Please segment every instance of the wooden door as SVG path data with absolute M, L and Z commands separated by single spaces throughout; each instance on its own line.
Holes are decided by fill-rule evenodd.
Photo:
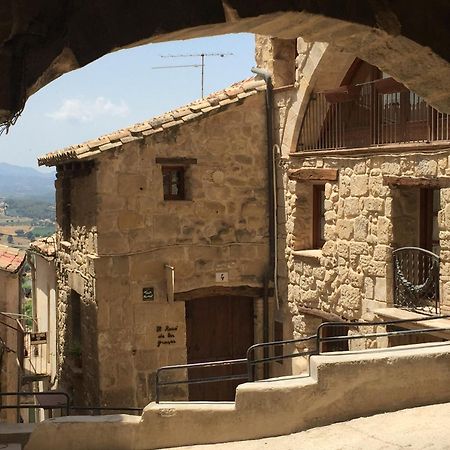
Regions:
M 248 297 L 219 296 L 192 300 L 186 302 L 187 350 L 188 363 L 192 363 L 245 358 L 247 349 L 253 344 L 253 299 Z M 219 382 L 201 383 L 189 385 L 189 400 L 217 401 L 234 400 L 236 386 L 241 382 L 237 381 L 223 381 Z M 190 369 L 188 375 L 190 380 L 210 377 L 246 374 L 246 366 L 243 364 L 238 366 L 228 366 L 209 368 Z

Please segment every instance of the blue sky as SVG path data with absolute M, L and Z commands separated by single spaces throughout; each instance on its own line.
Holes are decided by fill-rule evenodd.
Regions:
M 233 53 L 232 57 L 206 57 L 205 78 L 205 95 L 218 90 L 252 75 L 250 70 L 254 65 L 254 36 L 249 34 L 239 34 L 147 45 L 109 54 L 85 67 L 64 75 L 36 93 L 29 99 L 22 115 L 7 135 L 0 136 L 0 161 L 23 166 L 37 167 L 36 158 L 45 153 L 79 143 L 150 118 L 201 97 L 201 81 L 200 68 L 153 69 L 154 66 L 196 64 L 200 63 L 200 58 L 161 58 L 162 54 Z

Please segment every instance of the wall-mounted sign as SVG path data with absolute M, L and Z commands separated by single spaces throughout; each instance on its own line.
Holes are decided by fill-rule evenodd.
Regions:
M 177 337 L 178 325 L 169 325 L 160 325 L 156 326 L 157 347 L 165 346 L 169 346 L 173 345 L 177 343 Z
M 37 332 L 33 333 L 30 333 L 30 341 L 31 345 L 46 344 L 47 342 L 47 333 L 45 332 Z
M 154 299 L 154 288 L 152 287 L 145 287 L 147 288 L 143 288 L 143 300 L 146 301 L 153 301 Z
M 228 282 L 229 277 L 228 276 L 228 272 L 216 272 L 215 279 L 216 282 L 219 283 L 223 283 Z

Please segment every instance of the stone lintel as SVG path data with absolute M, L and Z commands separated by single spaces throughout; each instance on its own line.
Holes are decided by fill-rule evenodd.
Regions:
M 235 296 L 252 297 L 256 298 L 263 297 L 264 293 L 264 289 L 261 287 L 239 286 L 234 287 L 224 286 L 214 286 L 210 287 L 200 288 L 184 292 L 178 292 L 174 294 L 174 301 L 186 301 L 200 298 L 216 296 Z M 268 296 L 273 296 L 273 288 L 268 289 Z
M 156 157 L 154 161 L 158 164 L 173 165 L 188 165 L 197 164 L 197 159 L 195 158 L 179 157 Z
M 421 178 L 419 177 L 409 177 L 387 176 L 383 176 L 383 181 L 385 185 L 394 186 L 424 187 L 427 188 L 439 188 L 450 187 L 450 177 Z
M 327 320 L 325 321 L 338 322 L 342 322 L 344 323 L 349 322 L 338 315 L 324 311 L 320 309 L 307 307 L 303 306 L 297 306 L 299 313 L 304 314 L 315 316 Z
M 293 169 L 289 170 L 288 175 L 289 179 L 297 181 L 303 182 L 312 181 L 310 182 L 319 181 L 336 181 L 338 178 L 338 169 L 332 168 L 302 168 L 298 169 Z

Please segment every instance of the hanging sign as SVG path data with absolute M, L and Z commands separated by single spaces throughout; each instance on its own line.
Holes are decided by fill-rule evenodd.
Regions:
M 30 333 L 30 341 L 31 345 L 35 345 L 48 343 L 47 342 L 47 333 L 45 332 L 33 332 L 35 333 Z

